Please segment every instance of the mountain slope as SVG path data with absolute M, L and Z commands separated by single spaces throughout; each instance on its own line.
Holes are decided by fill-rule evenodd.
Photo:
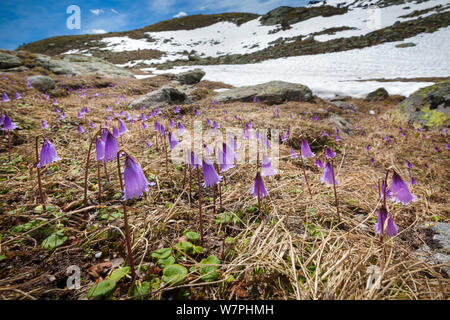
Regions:
M 448 39 L 450 35 L 450 4 L 448 0 L 327 0 L 323 1 L 313 1 L 305 8 L 279 7 L 261 16 L 244 13 L 190 16 L 171 20 L 128 32 L 81 36 L 71 41 L 69 37 L 60 37 L 42 40 L 19 48 L 46 54 L 60 54 L 75 53 L 102 57 L 119 66 L 140 69 L 146 72 L 159 73 L 169 69 L 173 73 L 185 70 L 187 66 L 200 67 L 207 72 L 205 79 L 224 82 L 234 85 L 244 85 L 242 78 L 251 82 L 244 84 L 260 83 L 264 80 L 287 80 L 306 84 L 326 96 L 339 92 L 360 96 L 366 94 L 368 90 L 381 85 L 376 82 L 356 83 L 355 80 L 431 77 L 449 77 L 450 65 L 446 56 Z M 408 94 L 414 89 L 424 85 L 423 81 L 409 84 L 382 83 L 385 87 L 398 94 Z M 323 84 L 332 81 L 338 81 L 327 91 Z M 254 70 L 259 76 L 251 76 L 244 70 Z M 286 65 L 286 70 L 282 73 L 276 65 Z M 261 68 L 266 68 L 267 76 L 261 75 Z M 338 90 L 344 81 L 346 89 Z M 349 65 L 345 59 L 352 59 Z M 323 65 L 331 66 L 324 70 Z

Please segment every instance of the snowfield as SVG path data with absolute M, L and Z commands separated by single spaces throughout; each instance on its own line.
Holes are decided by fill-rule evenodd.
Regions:
M 206 72 L 204 80 L 219 81 L 236 86 L 254 85 L 274 80 L 279 80 L 303 84 L 309 87 L 317 95 L 323 98 L 333 97 L 337 95 L 348 95 L 356 97 L 364 97 L 368 93 L 380 87 L 385 87 L 390 94 L 400 94 L 406 96 L 420 88 L 430 85 L 430 82 L 399 82 L 355 81 L 370 79 L 383 79 L 450 76 L 450 61 L 449 57 L 450 47 L 450 26 L 430 34 L 426 33 L 398 42 L 387 43 L 367 48 L 331 53 L 284 58 L 264 61 L 256 64 L 234 65 L 219 65 L 178 67 L 171 70 L 157 70 L 152 68 L 148 69 L 157 74 L 168 73 L 179 73 L 190 69 L 199 68 Z M 415 47 L 396 48 L 396 44 L 414 42 Z

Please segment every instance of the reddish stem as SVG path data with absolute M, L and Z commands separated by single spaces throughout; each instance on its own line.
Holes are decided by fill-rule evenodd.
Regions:
M 97 172 L 98 188 L 98 199 L 99 205 L 101 202 L 101 195 L 102 191 L 101 186 L 100 169 L 100 161 L 97 161 Z
M 300 157 L 302 161 L 302 167 L 304 176 L 307 186 L 311 199 L 312 199 L 312 194 L 309 183 L 306 173 L 304 161 L 302 156 L 300 156 Z
M 204 245 L 203 230 L 203 226 L 202 207 L 202 194 L 201 187 L 200 172 L 200 168 L 198 165 L 197 172 L 198 188 L 199 196 L 198 194 L 199 208 L 200 226 L 200 230 L 201 244 L 202 248 Z
M 339 224 L 341 222 L 339 208 L 339 204 L 336 189 L 335 179 L 334 170 L 334 162 L 332 159 L 331 163 L 332 169 L 333 183 L 333 187 L 335 199 L 336 208 L 338 219 Z
M 10 130 L 8 130 L 8 162 L 12 161 L 11 160 L 11 145 Z

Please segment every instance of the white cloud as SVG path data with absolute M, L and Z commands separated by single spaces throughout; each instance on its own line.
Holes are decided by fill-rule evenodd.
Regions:
M 172 17 L 177 18 L 183 17 L 188 15 L 187 14 L 187 13 L 182 11 L 180 11 L 180 12 Z
M 112 8 L 111 7 L 111 12 L 118 14 L 119 14 L 119 12 Z
M 100 9 L 90 9 L 90 12 L 95 15 L 97 16 L 101 14 L 102 13 L 104 13 L 104 10 Z
M 107 31 L 103 29 L 92 29 L 91 32 L 95 34 L 102 34 L 107 33 Z

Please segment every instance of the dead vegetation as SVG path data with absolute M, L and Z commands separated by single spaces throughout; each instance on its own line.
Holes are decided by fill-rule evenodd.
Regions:
M 313 103 L 286 103 L 278 106 L 280 117 L 273 117 L 273 107 L 252 103 L 210 104 L 214 88 L 224 86 L 202 81 L 197 87 L 208 91 L 207 96 L 192 106 L 181 106 L 185 128 L 191 129 L 195 109 L 199 110 L 204 124 L 207 118 L 216 120 L 223 130 L 228 127 L 242 127 L 251 119 L 254 128 L 290 130 L 290 139 L 280 145 L 279 173 L 264 180 L 270 196 L 262 201 L 264 221 L 259 221 L 256 211 L 256 201 L 250 194 L 255 172 L 253 164 L 240 165 L 225 174 L 227 183 L 222 189 L 222 208 L 212 215 L 212 190 L 204 189 L 205 246 L 202 253 L 190 255 L 178 251 L 176 245 L 183 240 L 185 230 L 198 231 L 197 186 L 193 183 L 191 200 L 181 167 L 171 164 L 167 174 L 164 167 L 164 154 L 155 144 L 152 120 L 148 121 L 149 128 L 144 131 L 139 121 L 127 125 L 130 131 L 120 138 L 120 144 L 138 160 L 149 180 L 156 183 L 142 200 L 128 202 L 134 261 L 140 271 L 140 281 L 153 281 L 161 278 L 161 270 L 150 255 L 156 249 L 169 248 L 178 253 L 177 261 L 190 271 L 182 284 L 154 286 L 143 298 L 150 299 L 448 299 L 449 280 L 441 266 L 428 264 L 415 256 L 415 249 L 430 238 L 418 231 L 425 222 L 449 220 L 449 154 L 445 147 L 447 137 L 437 132 L 419 132 L 410 126 L 393 122 L 385 113 L 397 103 L 396 99 L 373 103 L 351 98 L 359 113 L 347 112 L 318 99 Z M 83 179 L 89 132 L 84 119 L 77 119 L 77 112 L 83 107 L 89 106 L 88 121 L 102 127 L 107 115 L 106 105 L 118 114 L 136 97 L 169 81 L 163 77 L 138 80 L 117 80 L 113 84 L 90 78 L 79 79 L 70 86 L 68 78 L 56 78 L 68 95 L 58 98 L 58 107 L 33 90 L 27 90 L 22 76 L 12 74 L 0 79 L 0 91 L 13 96 L 14 92 L 27 92 L 23 99 L 1 104 L 19 128 L 14 134 L 11 163 L 7 161 L 6 135 L 2 141 L 0 175 L 0 299 L 85 299 L 89 289 L 123 264 L 126 258 L 119 184 L 115 164 L 108 163 L 111 182 L 103 181 L 102 204 L 98 203 L 95 164 L 89 170 L 88 207 L 83 209 Z M 388 204 L 400 233 L 382 246 L 374 231 L 378 208 L 377 183 L 388 167 L 394 167 L 406 181 L 411 173 L 419 183 L 411 189 L 419 201 L 406 206 Z M 291 146 L 299 155 L 298 138 L 304 134 L 316 155 L 322 158 L 327 145 L 337 152 L 337 190 L 341 206 L 342 224 L 337 224 L 332 190 L 320 182 L 321 171 L 310 160 L 305 163 L 313 195 L 309 197 L 303 178 L 300 162 L 289 159 Z M 46 119 L 51 129 L 47 133 L 62 160 L 43 169 L 42 176 L 48 211 L 40 210 L 35 168 L 34 137 L 42 132 L 40 121 Z M 342 141 L 335 142 L 335 129 L 326 120 L 331 113 L 338 113 L 359 128 L 350 135 L 341 135 Z M 196 266 L 211 254 L 219 258 L 218 277 L 213 281 L 204 281 Z M 56 230 L 63 230 L 67 240 L 53 250 L 42 249 L 41 242 Z M 81 290 L 67 290 L 67 267 L 77 265 L 81 271 Z M 381 269 L 381 289 L 367 290 L 366 285 L 373 265 Z M 111 294 L 118 299 L 131 299 L 128 290 L 130 283 L 126 275 Z M 54 107 L 68 114 L 64 121 L 58 120 Z M 174 116 L 172 106 L 163 110 L 167 119 Z M 87 133 L 80 135 L 76 130 L 79 123 L 85 127 Z M 404 164 L 407 159 L 414 165 L 409 173 Z M 399 125 L 407 132 L 405 138 L 399 134 Z M 377 116 L 368 115 L 368 110 L 376 110 Z M 153 146 L 149 149 L 144 141 L 153 141 Z M 87 222 L 82 219 L 85 212 L 90 215 Z M 322 114 L 317 121 L 312 119 L 314 114 Z M 322 137 L 321 131 L 329 133 L 331 137 Z M 234 218 L 222 219 L 227 212 Z M 381 140 L 389 135 L 391 143 Z

